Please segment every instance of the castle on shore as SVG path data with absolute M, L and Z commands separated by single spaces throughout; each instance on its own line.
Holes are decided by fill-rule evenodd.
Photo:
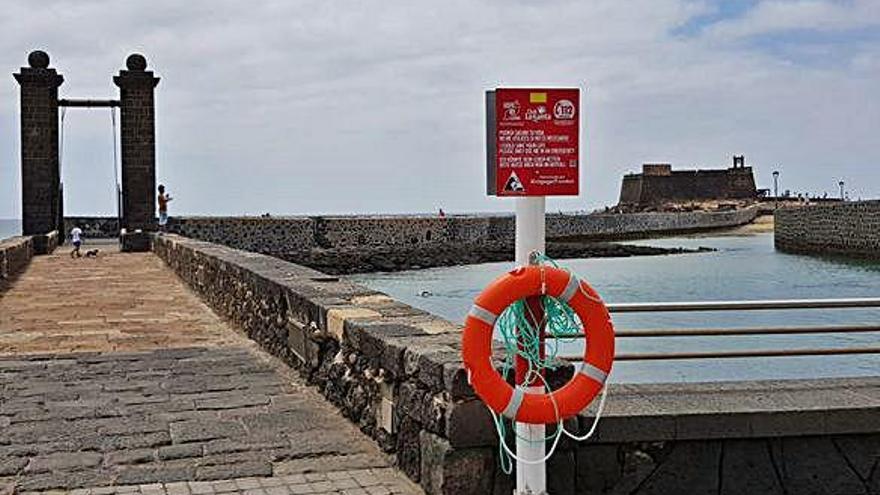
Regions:
M 752 167 L 745 165 L 744 155 L 734 155 L 733 166 L 725 169 L 672 170 L 672 165 L 668 163 L 643 163 L 642 173 L 628 174 L 623 177 L 618 207 L 630 209 L 653 207 L 674 203 L 709 201 L 718 200 L 745 200 L 758 198 Z

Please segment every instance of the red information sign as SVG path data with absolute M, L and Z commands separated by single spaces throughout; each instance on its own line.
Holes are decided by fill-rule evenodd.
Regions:
M 487 167 L 487 191 L 489 195 L 506 196 L 542 196 L 575 195 L 579 194 L 579 89 L 499 89 L 487 93 Z

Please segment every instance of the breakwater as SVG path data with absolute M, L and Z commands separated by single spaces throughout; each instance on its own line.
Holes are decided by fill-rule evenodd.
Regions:
M 469 385 L 460 358 L 460 326 L 392 299 L 385 294 L 276 258 L 173 235 L 154 238 L 153 249 L 202 299 L 263 347 L 303 373 L 345 415 L 395 457 L 398 466 L 430 494 L 510 494 L 512 478 L 500 472 L 496 438 L 490 416 Z M 880 405 L 876 394 L 879 378 L 666 385 L 631 385 L 612 387 L 605 415 L 594 438 L 584 444 L 564 441 L 547 466 L 550 494 L 609 493 L 651 494 L 656 493 L 869 493 L 880 484 L 880 474 L 873 466 L 880 436 Z M 570 364 L 561 363 L 547 379 L 557 386 L 574 372 Z M 588 410 L 567 425 L 583 433 L 593 421 Z
M 267 254 L 335 273 L 346 273 L 439 266 L 512 259 L 515 219 L 513 215 L 454 215 L 445 217 L 429 216 L 323 216 L 299 217 L 172 217 L 168 229 L 173 233 L 249 251 Z M 547 214 L 547 239 L 561 241 L 590 241 L 624 239 L 726 228 L 750 223 L 759 211 L 757 206 L 733 211 L 617 214 Z M 629 248 L 590 245 L 577 247 L 570 242 L 549 244 L 559 257 L 607 255 L 651 254 Z M 65 218 L 67 230 L 78 224 L 86 237 L 112 237 L 117 225 L 116 218 Z
M 775 247 L 784 252 L 827 255 L 840 255 L 858 258 L 880 259 L 880 200 L 817 205 L 795 208 L 781 208 L 775 212 Z
M 408 247 L 332 250 L 313 250 L 279 255 L 281 258 L 335 275 L 381 272 L 391 272 L 443 266 L 456 266 L 514 260 L 514 244 L 512 240 L 507 242 L 437 246 L 433 247 L 413 248 Z M 555 259 L 649 256 L 690 253 L 706 251 L 707 248 L 686 249 L 677 247 L 667 248 L 606 242 L 571 242 L 549 241 L 546 246 L 547 255 Z
M 237 248 L 258 252 L 286 250 L 330 249 L 432 247 L 459 244 L 490 244 L 513 239 L 516 221 L 513 215 L 494 215 L 490 216 L 458 215 L 445 217 L 429 216 L 338 216 L 267 218 L 182 217 L 171 220 L 170 230 L 188 237 L 222 243 Z M 589 239 L 618 239 L 649 234 L 690 231 L 729 227 L 751 222 L 757 214 L 756 207 L 737 211 L 709 212 L 568 215 L 564 214 L 548 214 L 546 222 L 548 239 L 584 238 Z

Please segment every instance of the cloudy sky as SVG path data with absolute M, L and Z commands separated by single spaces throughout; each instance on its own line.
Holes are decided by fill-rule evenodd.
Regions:
M 550 200 L 549 209 L 586 209 L 616 202 L 621 174 L 636 170 L 642 161 L 668 161 L 679 167 L 727 165 L 733 153 L 743 153 L 756 169 L 759 186 L 769 186 L 771 170 L 781 170 L 781 188 L 833 194 L 842 178 L 854 197 L 880 197 L 880 97 L 880 3 L 876 0 L 709 1 L 693 0 L 621 0 L 268 1 L 4 1 L 0 19 L 0 66 L 10 75 L 0 81 L 0 218 L 20 216 L 18 88 L 12 76 L 32 49 L 45 49 L 65 79 L 61 97 L 118 97 L 111 79 L 131 52 L 142 52 L 161 81 L 157 89 L 158 176 L 176 198 L 171 214 L 338 213 L 342 212 L 497 211 L 512 209 L 511 200 L 485 197 L 483 91 L 498 86 L 549 85 L 583 87 L 583 185 L 580 197 Z M 63 170 L 68 214 L 114 214 L 114 173 L 110 111 L 70 109 L 66 116 Z

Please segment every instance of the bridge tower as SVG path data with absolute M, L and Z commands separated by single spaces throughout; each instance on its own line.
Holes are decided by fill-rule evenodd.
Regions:
M 160 79 L 154 76 L 153 71 L 146 71 L 147 63 L 145 57 L 139 54 L 131 54 L 126 61 L 127 70 L 123 70 L 112 80 L 120 89 L 121 129 L 122 195 L 122 228 L 132 231 L 139 229 L 146 231 L 153 231 L 157 229 L 156 216 L 155 123 L 154 90 Z
M 58 97 L 58 89 L 65 79 L 53 68 L 49 68 L 50 60 L 48 54 L 42 51 L 33 51 L 28 57 L 29 67 L 23 67 L 14 76 L 20 87 L 22 211 L 23 222 L 22 227 L 23 235 L 42 235 L 62 228 L 62 203 L 60 187 Z
M 14 76 L 20 85 L 22 209 L 24 235 L 43 235 L 55 230 L 63 231 L 63 209 L 59 149 L 59 107 L 120 107 L 121 167 L 122 171 L 120 227 L 132 232 L 136 230 L 147 232 L 156 230 L 155 116 L 154 90 L 159 81 L 147 67 L 146 59 L 141 54 L 131 54 L 126 61 L 126 68 L 112 79 L 120 91 L 120 100 L 92 100 L 58 99 L 58 89 L 65 79 L 49 66 L 50 60 L 47 52 L 36 50 L 28 56 L 29 67 L 23 67 Z

